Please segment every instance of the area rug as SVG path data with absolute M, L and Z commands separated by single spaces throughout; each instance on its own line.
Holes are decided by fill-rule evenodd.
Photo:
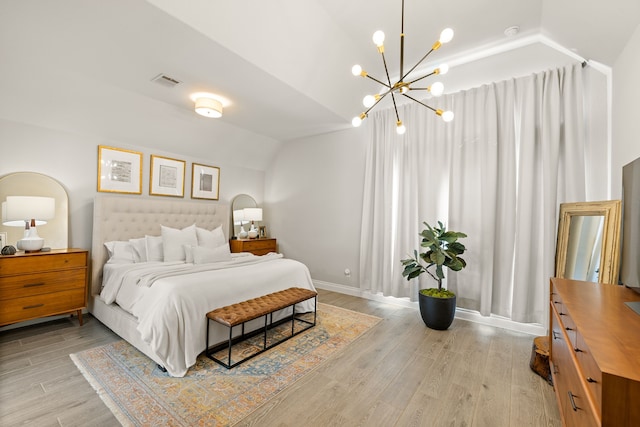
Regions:
M 71 355 L 72 359 L 87 380 L 119 421 L 126 426 L 229 426 L 238 422 L 289 386 L 339 352 L 378 323 L 380 318 L 325 304 L 319 303 L 316 326 L 228 371 L 202 354 L 184 378 L 172 378 L 158 368 L 157 364 L 123 340 Z

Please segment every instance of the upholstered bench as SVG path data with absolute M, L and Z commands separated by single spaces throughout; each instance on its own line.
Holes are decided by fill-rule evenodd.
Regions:
M 229 369 L 234 367 L 254 357 L 312 327 L 316 325 L 317 292 L 301 288 L 290 288 L 285 290 L 276 292 L 241 302 L 216 309 L 207 313 L 206 349 L 205 354 L 211 359 Z M 241 359 L 232 363 L 232 349 L 234 345 L 263 333 L 263 342 L 260 349 Z M 229 341 L 209 348 L 209 326 L 212 321 L 229 327 Z M 268 330 L 291 320 L 291 334 L 287 334 L 282 338 L 268 344 L 267 339 Z M 314 298 L 313 321 L 301 318 L 300 314 L 296 315 L 295 304 Z M 264 327 L 245 335 L 245 323 L 264 316 Z M 293 307 L 292 315 L 273 324 L 273 313 L 289 307 Z M 228 348 L 227 363 L 214 355 L 224 348 Z M 233 338 L 233 327 L 242 325 L 242 334 L 237 337 Z M 296 321 L 308 325 L 296 331 L 295 327 Z

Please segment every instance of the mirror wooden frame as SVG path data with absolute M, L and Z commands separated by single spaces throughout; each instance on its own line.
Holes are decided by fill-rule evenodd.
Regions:
M 619 269 L 621 216 L 621 200 L 611 200 L 609 201 L 565 203 L 560 205 L 559 223 L 556 252 L 556 277 L 564 278 L 566 265 L 569 234 L 573 217 L 582 216 L 604 216 L 602 243 L 600 259 L 599 283 L 616 284 L 618 279 Z

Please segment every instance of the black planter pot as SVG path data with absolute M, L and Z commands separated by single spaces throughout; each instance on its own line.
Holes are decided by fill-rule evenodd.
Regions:
M 455 315 L 456 303 L 456 297 L 448 298 L 439 298 L 433 297 L 419 293 L 419 303 L 420 313 L 423 320 L 427 327 L 436 330 L 447 330 L 452 323 Z

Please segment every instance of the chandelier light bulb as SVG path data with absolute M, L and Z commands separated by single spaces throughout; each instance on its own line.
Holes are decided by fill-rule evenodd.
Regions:
M 352 126 L 355 127 L 359 127 L 362 123 L 362 119 L 358 116 L 357 116 L 352 119 Z
M 444 85 L 440 82 L 434 82 L 428 89 L 429 89 L 429 91 L 433 96 L 438 97 L 442 95 L 444 91 Z
M 439 42 L 443 44 L 451 41 L 454 35 L 454 31 L 450 28 L 447 28 L 442 31 L 440 35 Z
M 362 67 L 359 65 L 357 64 L 352 67 L 351 71 L 354 76 L 358 76 L 361 75 L 362 71 Z
M 397 123 L 397 127 L 396 131 L 398 135 L 402 135 L 405 134 L 406 130 L 406 127 L 401 123 L 403 122 L 399 121 Z
M 377 30 L 373 35 L 372 39 L 376 46 L 380 47 L 384 45 L 385 36 L 384 32 L 380 30 Z
M 437 71 L 436 74 L 443 75 L 447 74 L 449 70 L 449 66 L 446 64 L 442 64 L 435 70 Z
M 451 111 L 445 111 L 442 115 L 442 117 L 443 121 L 448 122 L 452 121 L 454 117 L 454 113 Z
M 375 103 L 376 101 L 376 97 L 372 95 L 368 95 L 363 98 L 363 105 L 368 108 L 372 107 Z

